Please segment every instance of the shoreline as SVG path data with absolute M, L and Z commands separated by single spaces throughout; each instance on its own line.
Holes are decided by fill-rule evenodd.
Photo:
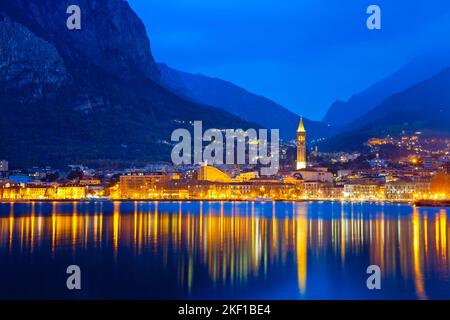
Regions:
M 416 201 L 396 200 L 352 200 L 330 199 L 298 199 L 294 200 L 280 199 L 256 199 L 252 200 L 230 199 L 25 199 L 21 199 L 7 200 L 1 199 L 0 204 L 11 204 L 20 203 L 24 204 L 29 203 L 100 203 L 113 203 L 117 202 L 121 203 L 132 202 L 160 202 L 164 203 L 177 202 L 216 202 L 220 203 L 227 202 L 257 202 L 261 203 L 276 202 L 290 202 L 297 203 L 310 202 L 315 203 L 326 202 L 330 203 L 367 204 L 365 203 L 374 204 L 388 204 L 407 205 L 417 207 L 433 207 L 450 208 L 450 200 L 420 200 Z
M 415 205 L 414 201 L 398 200 L 352 200 L 330 199 L 298 199 L 294 200 L 288 199 L 220 199 L 158 199 L 151 198 L 145 199 L 122 198 L 124 199 L 15 199 L 11 200 L 1 199 L 0 203 L 29 203 L 33 202 L 50 203 L 54 202 L 67 203 L 76 202 L 80 203 L 101 202 L 263 202 L 296 202 L 300 203 L 305 202 L 330 202 L 353 203 L 379 203 L 402 204 Z

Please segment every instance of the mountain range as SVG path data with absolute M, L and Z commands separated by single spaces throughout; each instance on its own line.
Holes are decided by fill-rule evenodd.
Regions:
M 122 0 L 82 0 L 76 1 L 83 10 L 81 30 L 70 30 L 66 28 L 67 8 L 73 2 L 64 0 L 8 0 L 0 3 L 0 113 L 0 157 L 9 160 L 12 168 L 36 165 L 63 166 L 76 161 L 91 164 L 122 161 L 128 164 L 143 161 L 170 160 L 170 137 L 173 130 L 180 127 L 190 128 L 193 120 L 202 120 L 207 128 L 259 128 L 258 124 L 248 122 L 221 109 L 198 104 L 176 95 L 159 84 L 160 73 L 151 53 L 149 40 L 142 22 L 131 9 L 127 2 Z
M 143 23 L 124 0 L 76 0 L 77 4 L 83 8 L 82 30 L 67 30 L 66 25 L 66 8 L 73 3 L 68 0 L 10 0 L 0 4 L 0 158 L 9 159 L 12 168 L 36 165 L 64 166 L 71 163 L 82 163 L 90 165 L 113 164 L 131 165 L 135 163 L 154 161 L 169 161 L 172 144 L 170 140 L 172 131 L 181 127 L 191 129 L 193 120 L 202 120 L 205 128 L 279 128 L 284 141 L 294 140 L 300 116 L 273 101 L 248 91 L 228 81 L 174 69 L 163 63 L 156 63 L 151 51 L 150 42 Z M 358 149 L 368 137 L 417 130 L 433 134 L 450 134 L 450 74 L 447 54 L 422 55 L 394 73 L 346 101 L 333 104 L 322 122 L 304 119 L 309 144 L 319 143 L 322 150 L 341 150 Z
M 187 99 L 196 103 L 218 107 L 223 109 L 245 120 L 256 122 L 269 129 L 280 129 L 280 135 L 285 142 L 296 139 L 296 132 L 299 122 L 299 116 L 286 108 L 267 98 L 250 92 L 228 81 L 199 74 L 194 74 L 174 69 L 163 63 L 158 64 L 161 75 L 160 83 L 170 90 Z M 318 121 L 314 121 L 304 118 L 303 120 L 305 125 L 308 129 L 308 140 L 311 141 L 332 136 L 336 131 L 334 128 Z
M 342 133 L 328 139 L 322 143 L 322 147 L 327 150 L 354 150 L 362 147 L 363 143 L 371 137 L 382 137 L 388 135 L 397 135 L 404 132 L 410 134 L 419 131 L 426 135 L 450 137 L 450 68 L 447 67 L 428 79 L 422 81 L 398 93 L 391 96 L 362 116 L 352 121 Z
M 418 56 L 395 72 L 377 82 L 361 92 L 352 96 L 348 101 L 342 101 L 338 100 L 331 105 L 322 121 L 323 123 L 335 126 L 343 126 L 348 125 L 382 103 L 386 99 L 395 94 L 407 89 L 412 86 L 433 76 L 446 67 L 450 65 L 450 50 L 442 48 Z
M 362 92 L 353 96 L 347 103 L 341 102 L 332 105 L 322 123 L 306 119 L 305 124 L 308 134 L 310 144 L 318 144 L 324 151 L 354 150 L 361 149 L 365 141 L 374 136 L 396 135 L 405 132 L 412 133 L 418 130 L 426 134 L 443 136 L 450 135 L 450 103 L 447 96 L 450 91 L 450 82 L 447 76 L 450 64 L 450 54 L 445 50 L 420 55 L 391 75 L 379 81 Z M 298 116 L 282 106 L 264 97 L 256 95 L 241 88 L 232 83 L 223 80 L 176 70 L 162 63 L 158 64 L 161 76 L 160 81 L 162 85 L 189 100 L 202 104 L 218 106 L 248 121 L 255 121 L 268 128 L 280 128 L 282 136 L 286 141 L 294 138 Z M 326 123 L 327 118 L 332 123 Z

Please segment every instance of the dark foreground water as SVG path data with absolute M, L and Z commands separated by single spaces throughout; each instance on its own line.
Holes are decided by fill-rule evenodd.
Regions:
M 450 299 L 450 287 L 449 208 L 416 208 L 407 205 L 385 204 L 300 203 L 284 202 L 277 203 L 245 202 L 120 202 L 37 203 L 0 203 L 0 298 L 81 299 L 293 299 Z M 70 292 L 66 286 L 66 267 L 73 264 L 81 267 L 82 290 Z M 378 265 L 381 269 L 381 290 L 368 290 L 366 284 L 368 265 Z

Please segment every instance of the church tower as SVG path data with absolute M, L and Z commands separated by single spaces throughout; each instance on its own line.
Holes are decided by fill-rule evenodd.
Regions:
M 297 170 L 306 168 L 306 131 L 303 124 L 303 120 L 301 116 L 299 126 L 297 130 L 297 155 L 296 168 Z

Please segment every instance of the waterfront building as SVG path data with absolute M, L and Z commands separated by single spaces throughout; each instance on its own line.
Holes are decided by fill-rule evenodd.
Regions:
M 330 182 L 312 181 L 306 181 L 301 184 L 301 197 L 308 199 L 341 199 L 343 196 L 343 187 L 339 186 L 334 186 L 334 184 Z
M 86 198 L 86 187 L 79 185 L 71 185 L 73 184 L 52 186 L 52 185 L 27 184 L 26 186 L 17 184 L 9 184 L 11 185 L 3 186 L 0 190 L 0 199 L 9 200 L 42 200 L 47 199 L 70 200 L 78 200 Z
M 82 179 L 79 181 L 79 185 L 84 186 L 87 188 L 87 195 L 91 197 L 101 197 L 105 195 L 104 190 L 105 192 L 105 187 L 100 179 L 90 178 L 89 179 L 85 178 L 86 179 Z
M 306 181 L 302 183 L 301 187 L 302 193 L 301 193 L 304 198 L 309 198 L 307 199 L 316 198 L 320 198 L 321 191 L 320 193 L 322 183 L 318 181 Z
M 297 130 L 297 151 L 296 168 L 297 170 L 306 168 L 306 131 L 303 123 L 303 119 L 301 117 L 300 120 L 299 126 Z
M 188 185 L 189 197 L 193 199 L 205 199 L 218 200 L 222 199 L 227 200 L 251 200 L 260 198 L 269 199 L 292 199 L 300 192 L 295 185 L 272 181 L 253 181 L 245 182 L 223 183 L 218 183 L 202 181 L 198 181 Z
M 258 178 L 258 172 L 245 172 L 237 175 L 233 180 L 237 182 L 245 182 L 254 179 Z
M 446 199 L 450 199 L 450 174 L 444 172 L 440 172 L 434 176 L 431 181 L 430 186 L 431 192 L 433 196 L 433 197 Z
M 272 178 L 256 178 L 241 182 L 237 181 L 225 182 L 220 182 L 201 180 L 180 179 L 174 180 L 170 180 L 168 186 L 161 193 L 161 197 L 168 199 L 227 200 L 252 200 L 260 198 L 289 200 L 295 199 L 300 195 L 301 191 L 298 185 L 288 183 Z
M 120 176 L 119 188 L 121 197 L 128 198 L 152 198 L 152 194 L 157 193 L 166 187 L 168 182 L 168 175 L 164 173 L 158 172 L 153 173 L 133 173 L 126 175 Z
M 392 200 L 411 200 L 415 198 L 420 198 L 425 197 L 429 194 L 431 189 L 430 186 L 431 186 L 430 182 L 410 181 L 396 181 L 394 182 L 390 182 L 386 184 L 385 189 L 385 195 L 387 199 Z
M 0 199 L 5 200 L 14 200 L 19 199 L 21 198 L 20 191 L 21 190 L 20 185 L 7 183 L 8 184 L 3 184 L 0 190 Z
M 65 185 L 60 185 L 56 187 L 56 197 L 57 199 L 66 200 L 77 200 L 86 198 L 86 187 L 78 184 L 69 184 Z
M 20 193 L 20 198 L 25 199 L 35 200 L 40 199 L 50 199 L 54 197 L 55 193 L 55 189 L 46 185 L 32 185 L 19 189 L 23 192 Z
M 344 187 L 342 186 L 333 186 L 331 190 L 331 198 L 334 199 L 342 199 L 344 196 Z
M 230 176 L 224 172 L 214 167 L 206 165 L 202 165 L 198 171 L 198 173 L 197 180 L 201 181 L 218 182 L 231 182 L 231 179 L 232 180 Z
M 362 200 L 360 201 L 369 200 L 381 200 L 385 199 L 384 190 L 384 185 L 379 184 L 359 183 L 349 183 L 344 185 L 344 189 L 343 193 L 344 197 L 350 200 Z

